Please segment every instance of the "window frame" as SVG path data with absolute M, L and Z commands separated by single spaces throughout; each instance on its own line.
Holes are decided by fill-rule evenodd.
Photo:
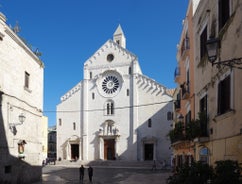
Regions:
M 152 126 L 152 119 L 150 119 L 152 118 L 148 119 L 148 128 L 151 128 Z
M 24 88 L 26 89 L 30 89 L 30 74 L 26 71 L 25 70 L 24 81 Z
M 218 25 L 219 31 L 222 30 L 225 25 L 228 21 L 230 17 L 230 15 L 231 9 L 230 11 L 231 5 L 231 1 L 229 0 L 218 0 Z
M 73 130 L 76 130 L 76 124 L 77 123 L 73 122 Z
M 105 115 L 110 116 L 110 115 L 114 115 L 114 102 L 111 100 L 109 100 L 105 102 L 104 109 Z
M 232 107 L 232 74 L 226 74 L 225 76 L 218 81 L 217 90 L 217 115 L 221 115 L 226 113 L 230 111 L 231 111 Z M 226 91 L 222 90 L 225 89 L 226 89 Z
M 60 117 L 58 120 L 58 125 L 61 126 L 62 126 L 62 119 Z
M 205 25 L 200 34 L 200 59 L 204 59 L 202 58 L 206 57 L 207 52 L 206 49 L 206 44 L 208 36 L 208 27 L 209 26 Z

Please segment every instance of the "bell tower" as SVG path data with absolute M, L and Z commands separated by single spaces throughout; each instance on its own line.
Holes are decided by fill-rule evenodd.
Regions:
M 124 35 L 123 31 L 119 23 L 117 30 L 116 28 L 116 30 L 113 35 L 113 41 L 119 45 L 124 48 L 126 48 L 126 39 Z

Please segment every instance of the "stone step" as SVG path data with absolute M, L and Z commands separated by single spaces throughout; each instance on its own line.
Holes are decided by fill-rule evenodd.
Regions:
M 131 167 L 138 168 L 152 168 L 153 164 L 153 161 L 129 161 L 111 160 L 107 160 L 89 161 L 79 161 L 81 160 L 73 161 L 64 160 L 60 161 L 56 161 L 56 165 L 74 166 L 78 167 L 78 166 L 82 165 L 86 166 L 89 165 L 97 167 L 121 167 L 126 168 L 124 167 L 131 168 Z M 162 168 L 162 162 L 156 161 L 156 168 L 158 169 Z

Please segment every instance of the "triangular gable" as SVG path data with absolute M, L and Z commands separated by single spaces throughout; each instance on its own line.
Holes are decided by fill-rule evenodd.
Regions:
M 130 52 L 126 49 L 122 47 L 113 41 L 114 40 L 109 39 L 106 43 L 101 46 L 84 64 L 85 69 L 90 67 L 93 68 L 104 66 L 103 67 L 107 66 L 112 67 L 116 67 L 124 65 L 128 65 L 132 62 L 138 62 L 137 56 Z M 108 54 L 112 54 L 114 55 L 114 59 L 112 62 L 108 62 L 107 60 L 107 56 Z

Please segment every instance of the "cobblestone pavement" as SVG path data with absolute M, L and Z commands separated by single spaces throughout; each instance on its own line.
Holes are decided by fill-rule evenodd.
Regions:
M 166 170 L 160 170 L 152 171 L 151 169 L 139 168 L 126 168 L 110 167 L 106 167 L 94 166 L 93 168 L 94 172 L 92 184 L 166 184 L 166 179 L 172 174 Z M 34 184 L 41 184 L 39 183 L 48 184 L 56 184 L 54 183 L 63 184 L 75 184 L 80 183 L 79 178 L 79 169 L 77 166 L 73 167 L 67 166 L 63 166 L 49 165 L 44 167 L 43 166 L 42 175 L 42 181 Z M 84 180 L 84 184 L 88 184 L 90 183 L 88 179 L 87 169 L 85 169 Z

